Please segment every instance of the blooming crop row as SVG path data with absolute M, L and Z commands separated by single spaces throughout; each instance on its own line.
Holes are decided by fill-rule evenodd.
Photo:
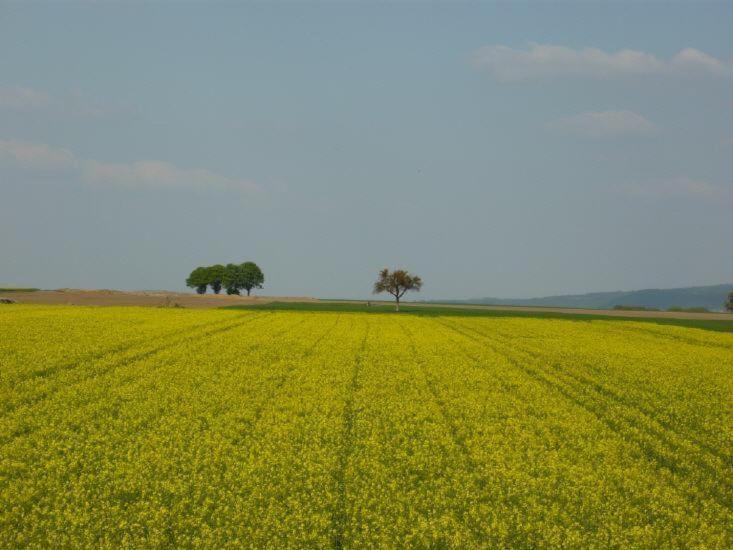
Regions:
M 730 547 L 733 542 L 733 339 L 729 334 L 635 322 L 311 312 L 218 311 L 12 306 L 0 310 L 0 547 L 433 547 L 559 546 Z

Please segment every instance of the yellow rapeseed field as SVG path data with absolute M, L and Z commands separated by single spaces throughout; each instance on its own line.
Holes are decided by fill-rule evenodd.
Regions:
M 0 546 L 5 548 L 284 547 L 353 548 L 376 547 L 603 547 L 733 547 L 733 334 L 639 322 L 335 312 L 239 311 L 197 311 L 170 309 L 9 306 L 0 308 Z

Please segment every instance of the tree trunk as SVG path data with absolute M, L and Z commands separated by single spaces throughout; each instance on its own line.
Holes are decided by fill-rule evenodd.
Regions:
M 247 295 L 249 298 L 251 290 L 249 287 L 247 290 Z
M 399 307 L 399 303 L 400 301 L 399 296 L 396 296 L 396 311 L 398 312 L 400 311 Z

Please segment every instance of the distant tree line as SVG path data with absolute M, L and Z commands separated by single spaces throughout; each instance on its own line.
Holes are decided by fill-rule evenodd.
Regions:
M 198 294 L 205 294 L 209 286 L 215 294 L 219 294 L 223 287 L 228 295 L 240 295 L 244 289 L 248 297 L 252 290 L 262 288 L 265 280 L 263 272 L 256 263 L 248 261 L 241 264 L 229 264 L 225 266 L 220 264 L 209 266 L 200 266 L 194 269 L 186 280 L 186 286 L 195 289 Z

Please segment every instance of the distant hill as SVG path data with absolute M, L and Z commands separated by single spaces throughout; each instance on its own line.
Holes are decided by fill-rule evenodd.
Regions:
M 524 299 L 481 298 L 465 300 L 455 300 L 442 303 L 500 305 L 535 306 L 582 308 L 603 309 L 611 309 L 617 306 L 642 307 L 655 308 L 664 310 L 675 307 L 688 308 L 706 308 L 712 311 L 719 311 L 723 310 L 728 294 L 733 291 L 733 284 L 724 284 L 720 285 L 678 288 L 670 289 L 650 289 L 631 291 L 620 291 L 591 293 L 575 295 L 563 295 Z

